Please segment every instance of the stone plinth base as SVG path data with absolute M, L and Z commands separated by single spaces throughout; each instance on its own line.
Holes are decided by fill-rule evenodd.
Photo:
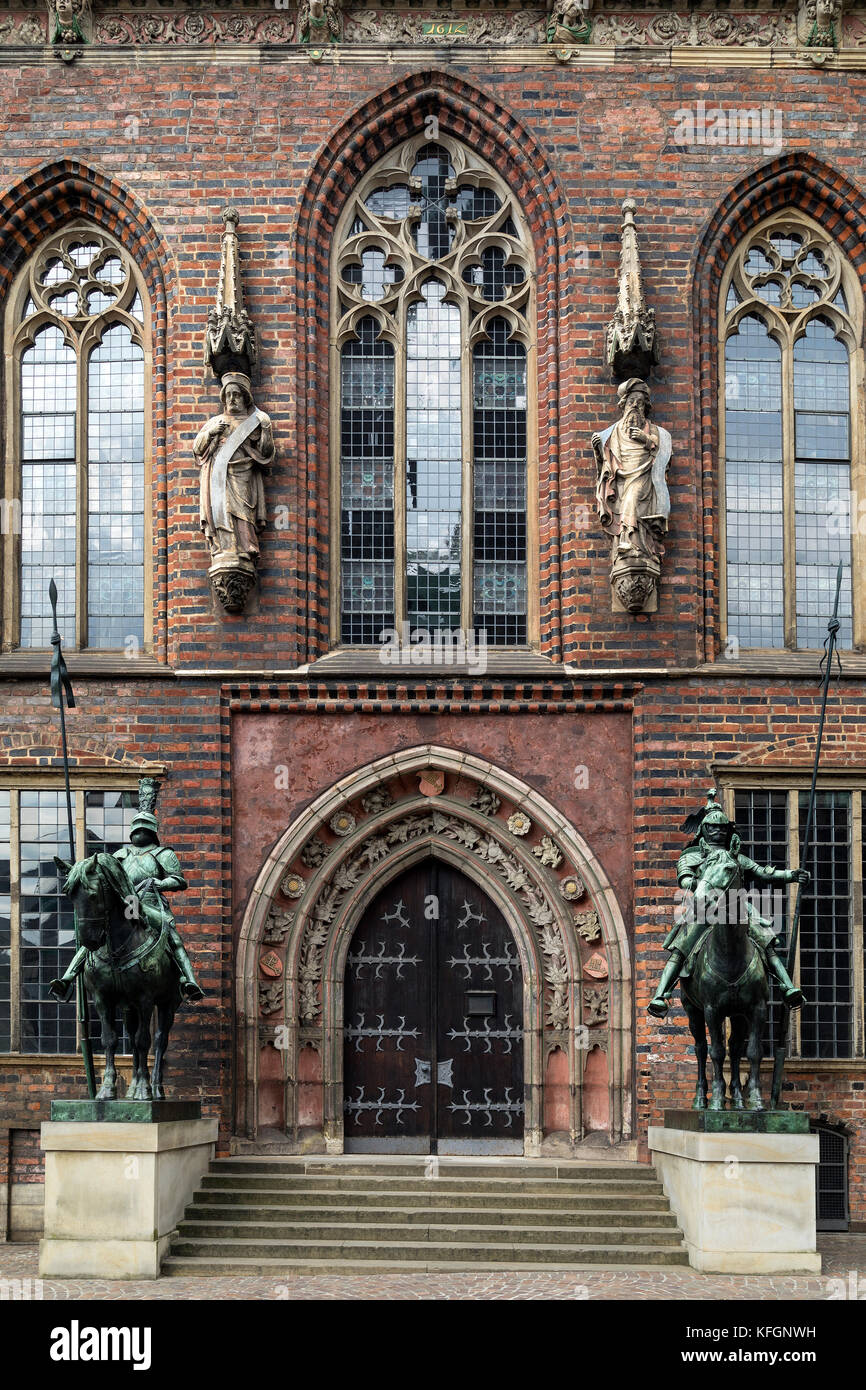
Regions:
M 816 1171 L 819 1155 L 819 1136 L 801 1133 L 704 1132 L 651 1126 L 648 1138 L 652 1159 L 684 1234 L 691 1266 L 704 1272 L 749 1274 L 768 1273 L 821 1273 L 821 1259 L 816 1250 Z
M 47 1122 L 42 1125 L 41 1140 L 46 1159 L 44 1237 L 40 1244 L 39 1276 L 128 1279 L 157 1278 L 172 1232 L 213 1156 L 219 1126 L 216 1120 L 191 1119 L 162 1122 Z

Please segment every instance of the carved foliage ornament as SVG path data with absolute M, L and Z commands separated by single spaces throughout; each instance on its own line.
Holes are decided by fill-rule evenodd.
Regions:
M 384 860 L 394 849 L 434 834 L 454 841 L 492 867 L 521 901 L 523 910 L 538 931 L 541 949 L 545 959 L 545 981 L 550 991 L 546 1013 L 549 1028 L 567 1027 L 568 1017 L 566 956 L 551 903 L 517 858 L 496 839 L 449 811 L 436 810 L 409 814 L 382 827 L 361 844 L 357 851 L 337 866 L 329 880 L 321 888 L 313 904 L 303 936 L 299 964 L 299 1016 L 304 1023 L 320 1020 L 321 1012 L 320 989 L 324 951 L 329 929 L 339 913 L 344 899 L 369 872 L 370 868 Z

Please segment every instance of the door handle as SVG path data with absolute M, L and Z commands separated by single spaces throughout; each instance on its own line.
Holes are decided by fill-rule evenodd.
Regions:
M 415 1058 L 415 1088 L 430 1083 L 432 1076 L 432 1066 L 430 1061 Z

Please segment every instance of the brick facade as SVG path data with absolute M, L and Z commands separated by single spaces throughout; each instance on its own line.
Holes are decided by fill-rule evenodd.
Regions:
M 725 763 L 799 770 L 811 760 L 818 715 L 814 660 L 799 655 L 733 664 L 719 659 L 716 314 L 720 277 L 737 239 L 765 213 L 789 204 L 811 214 L 836 238 L 866 284 L 866 204 L 861 186 L 866 133 L 866 71 L 808 67 L 661 66 L 610 53 L 599 65 L 458 54 L 314 64 L 296 50 L 251 58 L 141 49 L 142 62 L 105 61 L 96 47 L 71 66 L 0 54 L 0 297 L 41 240 L 73 217 L 89 217 L 121 239 L 146 276 L 153 310 L 154 657 L 135 670 L 122 660 L 101 675 L 70 657 L 78 707 L 69 720 L 75 766 L 167 767 L 160 811 L 163 838 L 177 850 L 191 885 L 175 908 L 207 1000 L 178 1018 L 168 1059 L 172 1087 L 221 1117 L 224 1150 L 232 1121 L 233 924 L 237 927 L 261 862 L 292 816 L 339 777 L 395 748 L 434 742 L 488 759 L 548 797 L 590 843 L 614 887 L 634 944 L 636 1136 L 693 1090 L 689 1039 L 679 1007 L 662 1024 L 645 1014 L 669 918 L 680 822 Z M 365 169 L 435 115 L 443 133 L 473 145 L 518 194 L 533 232 L 537 265 L 541 648 L 551 672 L 471 678 L 382 676 L 373 654 L 367 674 L 353 680 L 298 668 L 328 652 L 328 260 L 331 234 L 345 199 Z M 636 197 L 645 287 L 657 320 L 662 359 L 653 380 L 654 417 L 673 433 L 672 510 L 657 614 L 611 614 L 607 546 L 593 519 L 595 468 L 588 437 L 615 416 L 601 345 L 615 306 L 621 202 Z M 274 421 L 278 465 L 269 483 L 259 589 L 242 616 L 225 615 L 210 596 L 191 441 L 216 404 L 217 388 L 202 379 L 202 333 L 218 275 L 220 212 L 229 201 L 239 208 L 245 297 L 261 341 L 256 402 Z M 52 1096 L 79 1093 L 76 1065 L 0 1058 L 1 1125 L 19 1137 L 0 1147 L 0 1182 L 37 1180 L 31 1140 Z M 56 720 L 38 664 L 0 656 L 0 769 L 59 768 Z M 852 1218 L 866 1230 L 865 1064 L 793 1065 L 784 1098 L 849 1129 Z M 784 151 L 674 144 L 676 112 L 701 102 L 781 111 Z M 866 772 L 866 662 L 850 654 L 828 728 L 829 766 Z M 286 763 L 296 780 L 274 795 L 273 763 Z M 568 771 L 581 762 L 592 769 L 588 787 L 576 793 Z

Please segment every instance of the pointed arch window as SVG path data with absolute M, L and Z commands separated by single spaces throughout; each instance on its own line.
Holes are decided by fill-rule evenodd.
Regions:
M 332 549 L 332 640 L 350 646 L 377 645 L 386 631 L 402 624 L 429 634 L 474 630 L 495 646 L 530 646 L 537 641 L 536 597 L 530 580 L 535 539 L 534 339 L 535 335 L 534 269 L 529 231 L 514 197 L 493 169 L 457 141 L 414 138 L 373 168 L 358 186 L 338 225 L 332 264 L 332 382 L 332 508 L 335 521 Z
M 74 224 L 45 242 L 16 278 L 6 309 L 7 373 L 6 496 L 17 498 L 15 524 L 5 526 L 7 570 L 14 582 L 5 586 L 4 649 L 49 647 L 51 623 L 46 591 L 52 574 L 57 583 L 59 627 L 67 649 L 147 650 L 152 635 L 146 598 L 148 583 L 147 459 L 149 452 L 149 300 L 140 272 L 120 245 L 104 231 L 84 223 Z
M 727 645 L 745 648 L 816 648 L 822 645 L 833 600 L 838 562 L 843 561 L 840 643 L 848 647 L 863 640 L 864 615 L 853 579 L 862 572 L 862 540 L 851 524 L 851 496 L 863 495 L 861 396 L 863 311 L 862 292 L 852 266 L 818 225 L 800 213 L 765 220 L 740 245 L 723 278 L 721 296 L 721 468 L 725 518 L 723 580 Z

